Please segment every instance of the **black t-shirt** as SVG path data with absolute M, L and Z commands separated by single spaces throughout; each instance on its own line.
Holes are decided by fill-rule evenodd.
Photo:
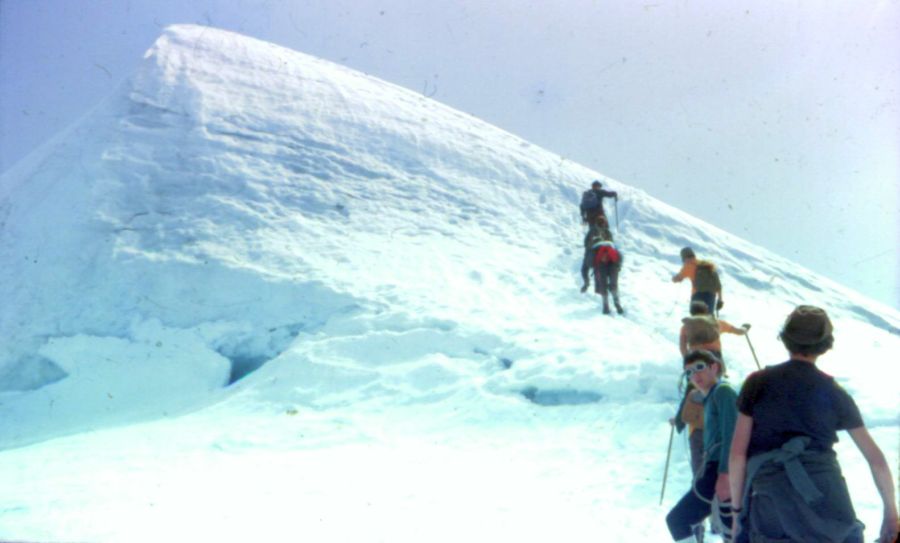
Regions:
M 753 418 L 753 426 L 747 453 L 748 457 L 781 447 L 784 443 L 797 436 L 808 436 L 812 439 L 809 448 L 815 450 L 830 450 L 837 439 L 837 431 L 851 429 L 863 426 L 863 421 L 854 400 L 829 376 L 807 361 L 792 360 L 751 374 L 742 386 L 738 402 L 738 412 Z

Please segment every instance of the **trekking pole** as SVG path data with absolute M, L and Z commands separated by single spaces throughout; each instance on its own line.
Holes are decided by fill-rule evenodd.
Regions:
M 616 231 L 618 234 L 619 228 L 618 205 L 618 203 L 617 194 L 615 197 L 614 195 L 614 203 L 616 219 Z
M 746 339 L 756 364 L 761 371 L 761 366 L 758 359 L 751 341 L 749 337 L 749 330 L 751 326 L 748 322 L 742 325 L 745 331 L 744 335 Z
M 662 505 L 666 488 L 667 476 L 670 460 L 675 430 L 674 424 L 672 424 L 671 427 L 669 440 L 664 471 L 664 475 L 661 492 L 660 501 L 660 505 Z

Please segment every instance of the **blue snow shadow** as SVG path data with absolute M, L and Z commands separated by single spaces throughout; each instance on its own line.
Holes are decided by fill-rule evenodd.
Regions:
M 873 312 L 858 306 L 852 306 L 850 310 L 873 326 L 884 330 L 891 334 L 900 336 L 900 330 L 885 319 L 879 316 Z
M 597 403 L 604 399 L 604 395 L 595 392 L 575 390 L 571 389 L 549 389 L 543 390 L 536 387 L 528 387 L 519 392 L 522 396 L 535 404 L 545 406 L 579 405 Z

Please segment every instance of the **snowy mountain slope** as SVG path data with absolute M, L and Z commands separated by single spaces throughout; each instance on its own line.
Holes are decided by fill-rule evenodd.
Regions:
M 604 179 L 619 194 L 617 239 L 628 259 L 621 280 L 626 318 L 602 317 L 595 298 L 577 293 L 583 231 L 576 212 L 580 191 L 599 175 L 425 97 L 332 64 L 252 39 L 204 27 L 170 27 L 147 53 L 142 69 L 90 116 L 0 180 L 0 294 L 7 303 L 0 310 L 0 446 L 12 448 L 55 436 L 207 409 L 191 415 L 52 441 L 0 455 L 0 480 L 15 491 L 0 504 L 0 536 L 58 538 L 60 526 L 82 517 L 75 539 L 108 540 L 162 537 L 159 526 L 180 519 L 177 505 L 186 490 L 216 503 L 197 515 L 216 523 L 226 536 L 250 529 L 228 511 L 236 490 L 202 483 L 273 460 L 265 487 L 246 481 L 268 519 L 280 500 L 299 500 L 334 529 L 342 522 L 326 514 L 332 480 L 324 475 L 278 483 L 280 475 L 308 465 L 334 476 L 326 452 L 353 463 L 373 450 L 372 469 L 389 474 L 419 466 L 399 490 L 363 477 L 348 492 L 362 503 L 369 494 L 382 504 L 382 518 L 334 533 L 318 527 L 319 540 L 336 540 L 367 525 L 386 541 L 412 538 L 395 523 L 395 508 L 414 508 L 427 520 L 468 491 L 455 474 L 487 491 L 466 512 L 513 499 L 522 507 L 501 510 L 525 539 L 555 532 L 533 515 L 562 491 L 572 525 L 589 532 L 608 518 L 620 518 L 621 534 L 656 534 L 647 520 L 658 487 L 667 420 L 677 399 L 679 321 L 687 306 L 688 286 L 670 284 L 682 245 L 691 245 L 721 265 L 725 278 L 726 320 L 753 323 L 752 337 L 763 364 L 785 357 L 774 336 L 793 304 L 813 301 L 830 310 L 838 330 L 836 349 L 822 364 L 849 388 L 895 460 L 898 404 L 886 360 L 900 347 L 899 314 L 622 184 Z M 59 446 L 83 473 L 66 486 L 94 498 L 52 492 L 59 474 L 47 470 L 40 484 L 19 474 Z M 126 491 L 94 493 L 90 474 L 118 467 L 147 472 L 138 482 L 116 479 Z M 756 367 L 743 339 L 724 339 L 734 380 Z M 209 468 L 194 464 L 155 490 L 153 473 L 193 456 L 216 458 Z M 448 462 L 447 479 L 433 480 L 439 461 L 416 462 L 419 453 Z M 49 523 L 38 522 L 49 499 L 63 503 Z M 543 495 L 523 503 L 524 480 L 537 485 Z M 115 502 L 122 521 L 94 522 Z M 675 473 L 672 494 L 686 486 L 686 474 Z M 864 475 L 854 496 L 872 493 Z M 504 467 L 504 458 L 519 458 L 514 469 Z M 149 500 L 165 511 L 150 514 Z M 300 498 L 288 486 L 308 489 Z M 620 461 L 616 474 L 603 466 Z

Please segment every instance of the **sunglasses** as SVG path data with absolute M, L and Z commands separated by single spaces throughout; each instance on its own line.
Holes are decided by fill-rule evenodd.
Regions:
M 704 370 L 708 367 L 708 364 L 704 362 L 699 362 L 684 370 L 684 374 L 688 379 L 694 374 Z

